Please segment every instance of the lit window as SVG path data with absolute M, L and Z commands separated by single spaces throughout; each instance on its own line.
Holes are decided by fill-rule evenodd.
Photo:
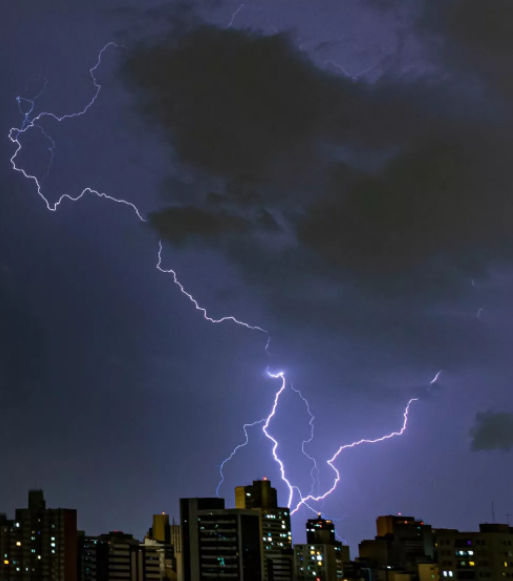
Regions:
M 16 544 L 16 546 L 20 546 L 23 544 L 19 541 L 17 541 Z

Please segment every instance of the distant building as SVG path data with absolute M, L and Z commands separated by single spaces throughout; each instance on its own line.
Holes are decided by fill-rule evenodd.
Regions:
M 169 520 L 169 515 L 162 513 L 153 515 L 153 522 L 151 527 L 148 533 L 148 538 L 167 544 L 171 544 L 171 530 Z
M 293 557 L 290 512 L 288 508 L 278 506 L 277 492 L 268 479 L 253 481 L 252 485 L 235 487 L 235 504 L 237 509 L 251 509 L 256 511 L 260 514 L 261 536 L 263 543 L 263 549 L 264 559 L 263 564 L 264 580 L 269 581 L 293 581 Z
M 363 540 L 359 546 L 359 561 L 366 563 L 375 570 L 382 568 L 401 569 L 408 572 L 417 574 L 419 563 L 432 563 L 434 556 L 434 544 L 432 527 L 412 517 L 389 515 L 378 517 L 376 522 L 378 535 L 372 540 Z
M 172 546 L 149 539 L 142 544 L 131 535 L 116 531 L 96 537 L 84 536 L 81 545 L 81 581 L 164 581 L 170 579 L 176 579 L 176 574 L 173 569 L 174 560 Z
M 181 529 L 180 525 L 176 525 L 173 518 L 173 522 L 170 526 L 171 539 L 171 543 L 173 546 L 176 554 L 180 554 L 182 551 L 182 540 Z
M 75 509 L 47 509 L 42 490 L 30 490 L 28 508 L 16 509 L 14 520 L 10 520 L 4 515 L 0 517 L 0 580 L 17 581 L 77 581 L 77 514 Z
M 513 528 L 505 524 L 479 524 L 479 532 L 462 532 L 450 529 L 435 529 L 434 533 L 436 546 L 435 553 L 442 580 L 446 579 L 483 580 L 489 579 L 494 580 L 513 578 Z
M 278 508 L 277 493 L 276 489 L 271 486 L 271 482 L 266 478 L 254 481 L 252 485 L 242 486 L 235 487 L 235 502 L 236 508 L 243 509 L 249 509 L 274 508 Z
M 295 577 L 297 581 L 311 580 L 316 581 L 334 581 L 344 578 L 344 563 L 349 564 L 350 560 L 349 547 L 336 540 L 336 534 L 334 525 L 332 521 L 323 519 L 319 513 L 318 519 L 309 519 L 306 524 L 307 544 L 294 545 Z
M 309 519 L 306 524 L 306 528 L 307 544 L 311 544 L 315 543 L 320 544 L 334 544 L 336 541 L 336 535 L 334 523 L 330 520 L 326 520 L 322 518 L 321 514 L 319 514 L 317 519 Z
M 231 579 L 239 581 L 262 581 L 262 547 L 259 514 L 253 510 L 235 509 L 224 509 L 224 499 L 210 498 L 180 499 L 182 537 L 183 581 L 202 581 L 214 579 Z

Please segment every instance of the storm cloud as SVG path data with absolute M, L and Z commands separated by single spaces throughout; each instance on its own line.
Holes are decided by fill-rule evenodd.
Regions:
M 320 69 L 292 44 L 292 38 L 284 34 L 267 36 L 248 31 L 225 30 L 197 23 L 180 36 L 175 34 L 153 45 L 138 46 L 124 72 L 137 89 L 144 112 L 168 140 L 181 162 L 197 170 L 199 179 L 221 180 L 221 192 L 235 182 L 256 187 L 263 204 L 259 212 L 281 216 L 299 253 L 315 253 L 336 280 L 383 290 L 383 282 L 393 281 L 393 291 L 428 293 L 432 290 L 427 280 L 435 281 L 436 292 L 453 291 L 461 281 L 486 275 L 489 269 L 512 259 L 513 232 L 509 226 L 513 213 L 510 191 L 511 144 L 511 111 L 494 109 L 487 97 L 476 91 L 458 92 L 447 78 L 420 76 L 411 79 L 384 76 L 374 83 L 350 80 Z M 159 235 L 176 246 L 198 238 L 218 244 L 220 237 L 242 237 L 247 248 L 252 218 L 238 214 L 238 209 L 211 212 L 204 195 L 185 208 L 165 209 L 151 220 Z M 438 28 L 462 48 L 466 35 L 456 27 L 452 11 Z M 238 264 L 244 270 L 253 266 L 243 259 Z
M 513 144 L 513 110 L 491 79 L 456 55 L 473 52 L 453 25 L 450 14 L 437 4 L 423 9 L 415 28 L 430 65 L 412 75 L 383 70 L 374 80 L 352 79 L 319 66 L 295 45 L 293 34 L 219 28 L 179 13 L 180 27 L 132 49 L 123 72 L 143 119 L 168 145 L 175 175 L 186 175 L 190 187 L 185 195 L 174 197 L 171 179 L 163 187 L 168 206 L 151 214 L 150 223 L 160 239 L 177 248 L 210 247 L 239 272 L 249 301 L 256 297 L 267 315 L 266 328 L 279 329 L 293 336 L 317 328 L 336 342 L 342 337 L 387 361 L 433 361 L 436 368 L 459 366 L 470 354 L 474 363 L 501 356 L 498 350 L 488 349 L 495 339 L 480 328 L 475 313 L 482 307 L 471 281 L 484 284 L 495 272 L 510 268 L 513 257 L 513 204 L 510 191 Z
M 474 423 L 470 431 L 471 441 L 471 448 L 473 452 L 482 451 L 495 450 L 510 451 L 513 447 L 513 413 L 509 412 L 497 412 L 491 410 L 477 413 Z

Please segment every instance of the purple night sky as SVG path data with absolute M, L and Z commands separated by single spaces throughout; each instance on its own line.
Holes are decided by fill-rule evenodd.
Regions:
M 0 232 L 0 512 L 24 506 L 27 488 L 44 487 L 49 506 L 78 508 L 80 527 L 93 534 L 119 529 L 143 538 L 155 511 L 177 516 L 179 497 L 215 495 L 221 463 L 244 438 L 243 425 L 267 417 L 281 382 L 266 373 L 283 371 L 288 381 L 268 427 L 291 480 L 306 495 L 310 491 L 312 462 L 302 452 L 302 443 L 311 437 L 311 418 L 301 393 L 315 418 L 315 438 L 303 447 L 318 462 L 320 495 L 333 485 L 334 471 L 326 464 L 340 446 L 401 430 L 407 401 L 414 398 L 404 436 L 343 450 L 334 463 L 341 477 L 334 494 L 312 506 L 337 522 L 338 533 L 355 549 L 361 539 L 374 537 L 376 515 L 402 512 L 436 526 L 472 529 L 491 518 L 491 501 L 500 522 L 511 512 L 513 425 L 513 192 L 513 3 L 507 0 L 428 0 L 209 1 L 185 3 L 21 0 L 1 6 Z M 134 204 L 147 221 L 140 222 L 132 209 L 89 194 L 75 204 L 65 198 L 54 213 L 48 211 L 33 182 L 13 171 L 10 160 L 17 147 L 8 139 L 9 129 L 23 124 L 16 97 L 31 98 L 48 85 L 36 102 L 33 116 L 45 110 L 60 115 L 83 110 L 96 91 L 88 72 L 110 40 L 126 47 L 106 49 L 95 75 L 103 90 L 85 116 L 60 122 L 45 116 L 38 122 L 56 143 L 52 167 L 41 188 L 52 207 L 65 193 L 75 198 L 87 187 Z M 285 504 L 288 493 L 261 424 L 248 429 L 249 441 L 225 467 L 220 493 L 232 507 L 234 487 L 268 476 Z M 16 164 L 42 180 L 51 158 L 48 139 L 35 130 L 24 133 Z M 162 269 L 173 269 L 184 286 L 215 320 L 228 316 L 268 330 L 272 339 L 266 354 L 267 334 L 232 323 L 209 324 L 168 275 L 156 269 L 162 239 Z M 304 522 L 312 513 L 303 506 L 293 518 L 294 542 L 303 542 Z

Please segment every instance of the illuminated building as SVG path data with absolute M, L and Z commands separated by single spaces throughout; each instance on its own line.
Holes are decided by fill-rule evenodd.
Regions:
M 485 579 L 495 580 L 513 578 L 513 528 L 505 524 L 479 524 L 479 532 L 462 532 L 450 529 L 434 529 L 435 553 L 442 581 L 452 579 L 456 580 L 461 579 Z
M 290 513 L 289 508 L 278 507 L 277 490 L 271 486 L 271 482 L 267 479 L 253 481 L 252 485 L 235 487 L 235 504 L 237 509 L 250 509 L 258 512 L 260 516 L 261 536 L 263 543 L 264 565 L 264 580 L 269 581 L 291 581 L 293 574 L 293 558 Z
M 259 515 L 254 510 L 234 509 L 224 509 L 224 499 L 210 498 L 180 499 L 182 535 L 183 576 L 184 581 L 203 581 L 211 579 L 231 579 L 239 581 L 262 581 L 262 545 L 260 531 Z
M 349 547 L 336 540 L 335 528 L 332 521 L 323 519 L 319 513 L 318 519 L 309 519 L 306 524 L 307 544 L 294 545 L 295 580 L 300 581 L 306 580 L 321 581 L 335 581 L 343 578 L 343 565 L 350 562 Z
M 0 579 L 12 581 L 77 581 L 77 515 L 74 509 L 47 509 L 42 490 L 30 490 L 28 508 L 15 510 L 15 520 L 9 520 L 4 516 L 0 518 Z
M 169 520 L 169 516 L 164 513 L 153 515 L 153 521 L 152 526 L 149 531 L 148 536 L 151 539 L 158 541 L 162 543 L 171 544 L 171 530 Z
M 277 495 L 276 489 L 271 486 L 271 482 L 266 478 L 254 481 L 252 485 L 244 486 L 239 486 L 235 488 L 235 507 L 241 509 L 249 509 L 274 508 L 278 508 Z
M 306 524 L 307 540 L 307 544 L 332 544 L 336 542 L 335 527 L 332 521 L 323 519 L 319 513 L 318 519 L 309 519 Z

